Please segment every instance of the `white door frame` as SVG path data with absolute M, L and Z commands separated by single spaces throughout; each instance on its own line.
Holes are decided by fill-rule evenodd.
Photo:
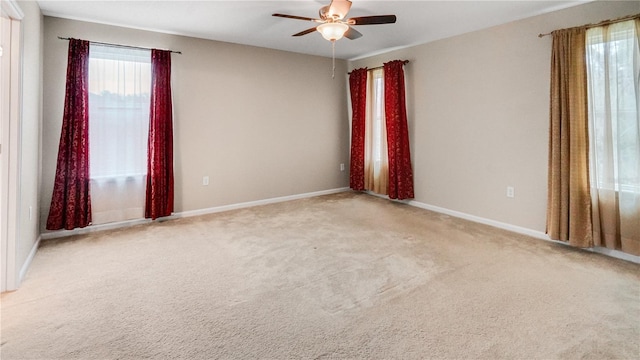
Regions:
M 24 15 L 15 0 L 1 0 L 2 26 L 1 36 L 2 42 L 2 56 L 0 72 L 0 138 L 0 239 L 2 244 L 0 258 L 0 291 L 15 290 L 19 285 L 19 271 L 16 264 L 17 241 L 19 224 L 19 207 L 18 203 L 20 164 L 19 150 L 21 109 L 21 81 L 22 45 L 21 22 Z

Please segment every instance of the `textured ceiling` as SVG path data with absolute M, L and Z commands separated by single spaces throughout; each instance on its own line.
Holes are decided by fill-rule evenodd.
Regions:
M 273 12 L 316 18 L 320 7 L 328 4 L 331 0 L 247 1 L 72 1 L 39 0 L 39 5 L 45 15 L 114 25 L 268 48 L 321 56 L 331 56 L 331 44 L 316 32 L 300 37 L 292 37 L 291 35 L 314 26 L 312 22 L 272 17 Z M 355 59 L 400 48 L 429 42 L 584 3 L 591 0 L 539 1 L 382 1 L 352 0 L 353 4 L 347 17 L 394 14 L 398 17 L 395 24 L 359 26 L 354 27 L 364 35 L 356 40 L 343 39 L 336 42 L 336 58 Z

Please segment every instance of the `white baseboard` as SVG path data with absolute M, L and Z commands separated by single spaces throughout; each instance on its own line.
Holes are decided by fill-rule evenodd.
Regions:
M 498 228 L 521 234 L 544 240 L 552 241 L 551 240 L 546 233 L 527 228 L 514 225 L 489 219 L 465 213 L 427 204 L 413 200 L 407 202 L 409 205 L 432 211 L 444 214 L 478 223 L 492 226 Z
M 313 197 L 349 191 L 351 188 L 346 187 L 286 196 L 233 204 L 209 208 L 179 212 L 163 218 L 157 220 L 162 221 L 180 218 L 203 215 L 250 207 L 300 199 Z M 124 221 L 97 225 L 92 225 L 87 227 L 70 230 L 61 230 L 49 232 L 41 234 L 41 239 L 46 240 L 107 230 L 124 228 L 128 227 L 153 222 L 149 219 L 138 219 L 134 220 Z
M 172 214 L 169 218 L 179 218 L 203 215 L 251 207 L 256 206 L 271 204 L 288 201 L 314 197 L 350 191 L 350 188 L 346 187 L 342 188 L 338 188 L 320 191 L 286 196 L 253 201 L 208 208 L 188 211 Z
M 41 240 L 41 236 L 38 236 L 37 240 L 36 241 L 32 247 L 28 256 L 21 268 L 19 273 L 18 276 L 16 287 L 16 289 L 19 288 L 26 275 L 35 256 L 40 244 Z
M 452 216 L 475 222 L 484 224 L 516 233 L 525 235 L 550 242 L 566 246 L 570 246 L 568 243 L 551 239 L 546 233 L 518 226 L 485 218 L 427 204 L 412 200 L 402 202 L 412 206 Z M 591 248 L 581 248 L 584 250 L 639 264 L 640 264 L 640 257 L 620 251 L 601 247 L 595 247 Z
M 71 236 L 91 233 L 100 231 L 124 228 L 152 222 L 150 219 L 135 219 L 137 220 L 132 220 L 109 223 L 106 224 L 92 225 L 82 228 L 78 228 L 71 230 L 59 230 L 43 233 L 41 235 L 42 240 L 46 240 Z
M 589 248 L 585 250 L 601 254 L 619 259 L 625 260 L 633 263 L 640 264 L 640 256 L 629 254 L 618 250 L 610 249 L 602 247 L 595 247 L 593 248 Z

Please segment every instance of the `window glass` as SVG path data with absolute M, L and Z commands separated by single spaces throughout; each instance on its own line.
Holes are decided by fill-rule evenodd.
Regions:
M 626 21 L 604 27 L 595 27 L 587 31 L 587 62 L 589 101 L 589 111 L 590 155 L 592 163 L 591 176 L 592 183 L 598 188 L 611 190 L 640 192 L 640 123 L 638 111 L 638 91 L 640 52 L 638 48 L 638 39 L 634 21 Z
M 90 170 L 92 179 L 123 178 L 146 174 L 147 147 L 151 81 L 151 67 L 149 50 L 96 45 L 92 44 L 90 48 L 89 81 L 89 93 Z

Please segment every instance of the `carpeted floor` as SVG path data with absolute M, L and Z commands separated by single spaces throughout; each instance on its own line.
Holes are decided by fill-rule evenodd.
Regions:
M 43 243 L 20 290 L 1 296 L 1 359 L 127 359 L 132 358 L 253 359 L 636 359 L 640 357 L 640 266 L 366 195 L 350 192 L 91 234 Z

